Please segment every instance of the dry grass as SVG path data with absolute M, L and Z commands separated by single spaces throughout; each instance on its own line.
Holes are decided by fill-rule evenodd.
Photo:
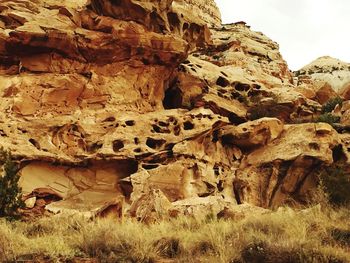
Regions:
M 210 219 L 203 221 L 187 218 L 182 218 L 146 225 L 130 220 L 118 222 L 109 219 L 89 220 L 78 217 L 61 217 L 44 218 L 32 223 L 24 222 L 12 222 L 0 221 L 0 262 L 12 262 L 18 260 L 43 258 L 50 259 L 50 262 L 70 262 L 69 260 L 78 257 L 95 259 L 99 262 L 226 262 L 238 263 L 243 262 L 294 262 L 349 262 L 350 256 L 350 209 L 311 209 L 306 212 L 297 212 L 286 208 L 269 214 L 258 217 L 249 217 L 239 221 Z

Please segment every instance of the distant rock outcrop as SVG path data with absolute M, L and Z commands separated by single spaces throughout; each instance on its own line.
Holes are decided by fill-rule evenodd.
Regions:
M 328 82 L 334 90 L 341 93 L 343 89 L 350 85 L 350 64 L 334 58 L 328 56 L 324 56 L 317 59 L 296 72 L 295 73 L 300 82 L 306 81 L 309 79 L 316 81 Z

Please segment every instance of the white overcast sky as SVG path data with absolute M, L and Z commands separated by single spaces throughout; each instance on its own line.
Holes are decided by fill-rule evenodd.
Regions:
M 350 62 L 350 0 L 215 0 L 221 11 L 223 23 L 228 23 L 240 21 L 244 21 L 251 26 L 253 30 L 262 32 L 275 41 L 279 43 L 281 53 L 291 69 L 296 70 L 311 62 L 321 56 L 328 55 L 342 60 L 346 62 Z

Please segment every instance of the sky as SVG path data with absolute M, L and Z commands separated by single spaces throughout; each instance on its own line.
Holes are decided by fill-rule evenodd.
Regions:
M 308 64 L 319 57 L 324 56 L 331 56 L 350 63 L 350 0 L 215 0 L 221 12 L 223 23 L 230 23 L 240 21 L 245 21 L 253 30 L 262 32 L 273 40 L 279 43 L 282 55 L 287 62 L 290 69 L 297 70 Z

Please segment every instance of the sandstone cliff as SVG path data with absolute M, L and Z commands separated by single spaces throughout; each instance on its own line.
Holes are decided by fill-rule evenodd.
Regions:
M 178 214 L 195 214 L 205 208 L 206 213 L 220 213 L 226 208 L 234 209 L 236 204 L 248 204 L 271 209 L 286 204 L 304 204 L 317 183 L 317 170 L 349 155 L 350 136 L 340 134 L 327 123 L 312 123 L 321 110 L 321 102 L 295 85 L 292 74 L 279 52 L 278 45 L 262 34 L 251 30 L 243 23 L 220 25 L 220 15 L 214 2 L 207 0 L 169 0 L 165 1 L 131 0 L 52 1 L 48 0 L 5 0 L 0 3 L 0 82 L 1 98 L 0 125 L 1 145 L 10 150 L 21 165 L 21 183 L 28 206 L 34 212 L 44 208 L 52 212 L 80 212 L 89 215 L 130 215 L 143 220 Z

